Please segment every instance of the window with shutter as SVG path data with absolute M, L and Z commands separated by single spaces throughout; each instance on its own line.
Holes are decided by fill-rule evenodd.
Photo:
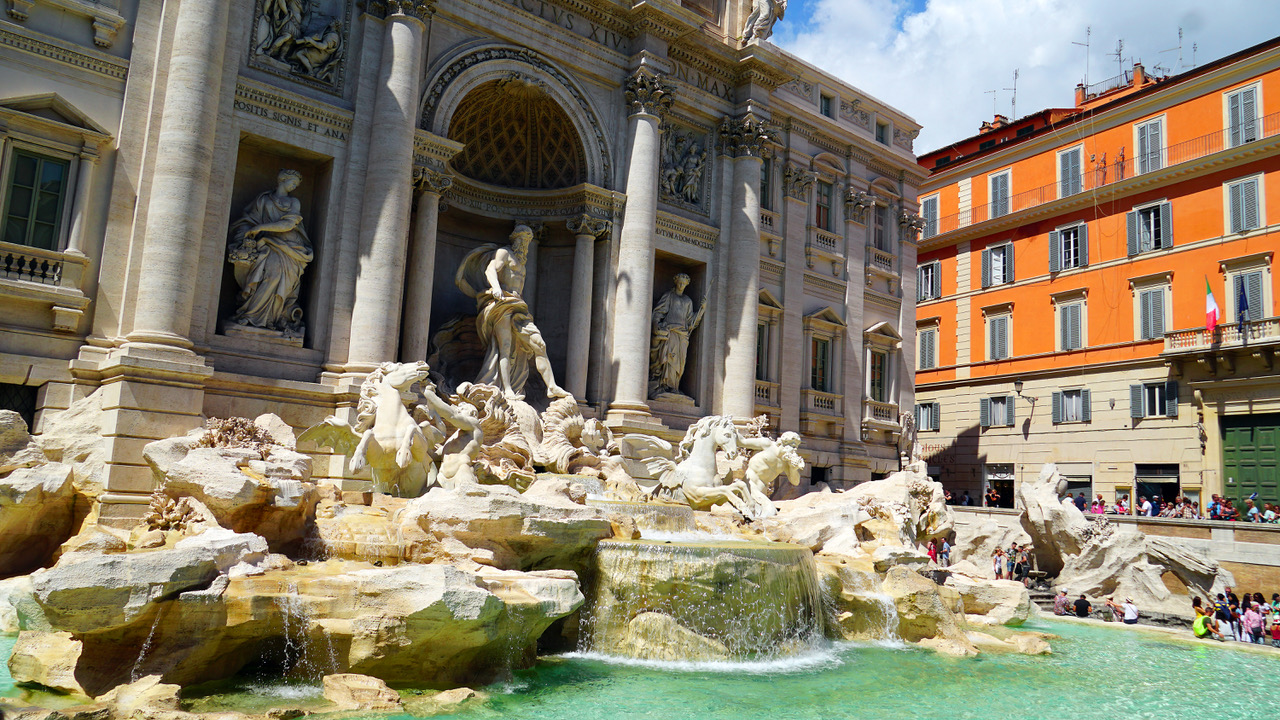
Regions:
M 980 411 L 979 413 L 980 427 L 985 428 L 991 426 L 991 404 L 989 398 L 980 398 Z
M 1135 419 L 1144 417 L 1144 387 L 1140 384 L 1130 385 L 1130 417 Z
M 1052 392 L 1051 407 L 1051 422 L 1055 424 L 1063 422 L 1062 415 L 1063 417 L 1063 393 L 1058 391 Z
M 936 364 L 936 344 L 937 330 L 933 328 L 921 330 L 919 334 L 919 357 L 918 368 L 922 370 L 935 368 Z
M 1016 419 L 1016 396 L 1012 395 L 1004 397 L 1005 405 L 1005 424 L 1009 426 L 1014 426 Z
M 1177 417 L 1177 398 L 1178 390 L 1176 381 L 1133 385 L 1130 386 L 1131 409 L 1131 417 L 1135 418 L 1154 417 Z
M 1010 172 L 1006 172 L 991 176 L 990 183 L 990 217 L 994 218 L 1009 214 L 1010 184 Z
M 1088 389 L 1081 389 L 1081 418 L 1082 422 L 1091 422 L 1091 391 Z
M 981 287 L 986 288 L 991 286 L 991 248 L 983 248 L 981 255 Z
M 833 187 L 831 183 L 823 181 L 817 181 L 816 189 L 815 225 L 822 230 L 831 231 L 831 207 Z
M 937 234 L 938 228 L 938 197 L 931 197 L 924 200 L 921 206 L 921 214 L 924 222 L 923 235 L 924 238 L 930 238 Z
M 1139 295 L 1140 305 L 1140 329 L 1139 340 L 1145 340 L 1162 339 L 1165 332 L 1165 288 L 1160 288 L 1141 291 Z
M 1083 189 L 1083 184 L 1081 171 L 1082 165 L 1082 148 L 1074 148 L 1068 151 L 1059 154 L 1060 174 L 1060 197 L 1066 197 L 1080 193 Z
M 1059 305 L 1058 312 L 1060 349 L 1065 352 L 1079 349 L 1083 347 L 1082 340 L 1083 333 L 1082 322 L 1083 303 L 1076 302 Z
M 1061 232 L 1052 230 L 1049 234 L 1049 268 L 1050 272 L 1058 272 L 1062 269 L 1061 244 Z
M 1264 282 L 1263 272 L 1259 270 L 1240 274 L 1233 276 L 1232 293 L 1230 300 L 1234 304 L 1235 311 L 1230 317 L 1234 320 L 1256 321 L 1265 317 L 1263 296 Z M 1241 300 L 1242 295 L 1247 304 L 1245 312 L 1241 312 L 1242 305 Z
M 1137 161 L 1138 173 L 1146 173 L 1158 170 L 1164 166 L 1163 155 L 1162 120 L 1154 120 L 1138 126 L 1137 130 L 1138 152 Z
M 988 319 L 989 331 L 989 359 L 994 360 L 1005 359 L 1009 357 L 1008 335 L 1009 327 L 1009 315 L 993 316 Z
M 941 298 L 940 270 L 940 260 L 923 264 L 918 267 L 918 300 L 924 301 Z
M 1240 233 L 1255 229 L 1261 226 L 1259 202 L 1259 181 L 1257 177 L 1228 184 L 1228 211 L 1229 219 L 1228 225 L 1230 233 Z
M 1164 415 L 1175 419 L 1178 415 L 1178 385 L 1177 381 L 1167 381 L 1164 386 Z
M 1250 87 L 1233 92 L 1227 95 L 1229 131 L 1230 142 L 1232 147 L 1258 140 L 1257 87 Z

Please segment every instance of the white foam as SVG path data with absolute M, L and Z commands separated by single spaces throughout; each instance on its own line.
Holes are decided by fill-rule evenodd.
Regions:
M 770 675 L 800 673 L 836 667 L 843 664 L 838 645 L 832 645 L 794 656 L 755 660 L 677 661 L 651 660 L 618 656 L 597 652 L 571 652 L 558 656 L 563 658 L 588 660 L 620 665 L 675 672 L 697 672 Z
M 641 528 L 641 539 L 658 542 L 704 543 L 741 542 L 749 541 L 749 539 L 739 536 L 698 531 L 666 531 L 645 529 Z
M 324 689 L 319 685 L 305 685 L 281 683 L 255 683 L 244 686 L 242 690 L 258 695 L 290 700 L 297 700 L 318 697 L 322 695 Z

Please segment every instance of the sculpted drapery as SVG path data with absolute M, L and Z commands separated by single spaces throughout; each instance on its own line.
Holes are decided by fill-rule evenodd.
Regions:
M 675 287 L 660 298 L 653 311 L 652 320 L 653 333 L 651 341 L 649 395 L 651 400 L 664 393 L 680 393 L 679 386 L 685 367 L 691 335 L 701 322 L 705 309 L 705 299 L 695 313 L 693 300 L 683 293 L 691 281 L 688 275 L 681 273 L 674 278 Z
M 297 302 L 303 272 L 314 257 L 312 246 L 304 228 L 299 200 L 289 195 L 301 183 L 301 175 L 295 170 L 282 170 L 277 177 L 277 187 L 258 196 L 245 208 L 243 216 L 232 225 L 228 256 L 240 289 L 237 307 L 231 323 L 278 331 L 289 337 L 301 337 L 303 332 L 302 311 Z

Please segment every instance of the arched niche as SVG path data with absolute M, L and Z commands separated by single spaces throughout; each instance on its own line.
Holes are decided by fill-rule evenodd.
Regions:
M 422 103 L 420 127 L 437 135 L 448 137 L 455 115 L 466 110 L 466 99 L 479 88 L 518 85 L 536 89 L 556 104 L 568 119 L 581 143 L 586 183 L 604 188 L 612 186 L 612 155 L 598 116 L 584 92 L 566 73 L 545 57 L 527 48 L 488 44 L 463 49 L 445 61 L 431 74 Z

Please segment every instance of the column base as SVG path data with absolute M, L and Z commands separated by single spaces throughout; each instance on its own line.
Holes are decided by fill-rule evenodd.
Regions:
M 636 433 L 651 434 L 663 434 L 667 429 L 662 421 L 651 414 L 647 405 L 643 403 L 631 403 L 617 402 L 610 405 L 603 423 L 616 434 Z
M 97 387 L 84 400 L 95 404 L 97 430 L 103 438 L 103 493 L 100 497 L 99 517 L 104 524 L 119 527 L 130 527 L 146 512 L 150 496 L 156 485 L 154 474 L 141 455 L 149 442 L 183 435 L 203 425 L 204 383 L 214 372 L 201 357 L 189 351 L 146 344 L 126 344 L 103 355 L 96 349 L 71 362 L 72 372 L 78 382 Z

